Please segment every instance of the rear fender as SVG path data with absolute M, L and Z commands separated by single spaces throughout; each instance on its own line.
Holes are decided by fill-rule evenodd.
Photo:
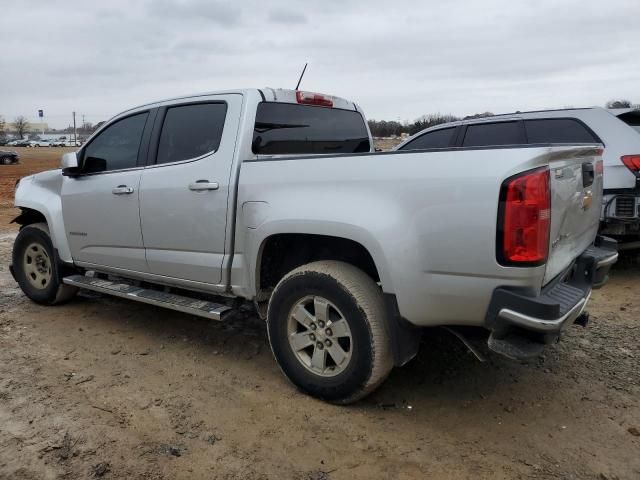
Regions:
M 283 233 L 292 233 L 323 236 L 327 235 L 353 241 L 361 245 L 367 250 L 374 262 L 384 292 L 393 294 L 393 288 L 386 260 L 381 247 L 372 234 L 361 227 L 344 223 L 308 220 L 306 221 L 281 219 L 263 224 L 257 229 L 246 229 L 244 233 L 247 263 L 245 272 L 246 284 L 252 291 L 247 292 L 249 297 L 253 297 L 257 292 L 261 253 L 262 247 L 270 236 Z

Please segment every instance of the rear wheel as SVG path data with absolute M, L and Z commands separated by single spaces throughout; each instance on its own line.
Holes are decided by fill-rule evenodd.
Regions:
M 270 344 L 277 361 L 285 375 L 298 387 L 305 392 L 328 401 L 345 404 L 357 401 L 371 392 L 384 381 L 393 366 L 389 339 L 385 329 L 385 311 L 382 293 L 377 284 L 366 274 L 352 265 L 336 261 L 319 261 L 302 266 L 287 274 L 277 285 L 270 300 L 267 319 Z
M 77 288 L 62 283 L 61 266 L 57 260 L 47 225 L 43 223 L 39 223 L 26 226 L 21 229 L 14 243 L 12 259 L 14 272 L 19 285 L 25 294 L 36 303 L 51 305 L 62 303 L 72 298 L 77 293 Z
M 12 163 L 12 159 L 9 157 L 3 157 L 0 161 L 3 165 L 8 165 Z

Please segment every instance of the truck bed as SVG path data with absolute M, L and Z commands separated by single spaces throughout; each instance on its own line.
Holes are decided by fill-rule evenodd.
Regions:
M 238 189 L 238 219 L 236 229 L 236 255 L 247 268 L 243 276 L 251 277 L 251 258 L 257 257 L 261 242 L 273 232 L 286 231 L 352 238 L 364 246 L 374 259 L 384 293 L 396 294 L 401 315 L 416 325 L 481 325 L 493 290 L 502 286 L 518 288 L 533 295 L 539 294 L 543 286 L 565 269 L 593 242 L 598 224 L 602 175 L 596 176 L 592 188 L 583 189 L 581 169 L 583 163 L 591 164 L 594 170 L 602 152 L 597 145 L 533 145 L 528 147 L 468 148 L 338 155 L 271 157 L 248 160 L 242 164 Z M 516 174 L 540 167 L 550 167 L 552 198 L 550 251 L 548 263 L 534 267 L 510 267 L 499 264 L 496 258 L 496 228 L 501 186 L 504 180 Z M 588 189 L 591 204 L 584 209 L 583 199 Z

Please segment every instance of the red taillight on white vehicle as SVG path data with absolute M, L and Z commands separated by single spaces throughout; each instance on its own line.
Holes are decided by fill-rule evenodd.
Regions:
M 626 155 L 621 157 L 622 162 L 635 176 L 640 178 L 640 155 Z
M 551 213 L 550 177 L 547 167 L 526 172 L 510 178 L 503 183 L 501 192 L 498 225 L 498 235 L 497 256 L 500 263 L 506 265 L 533 266 L 540 265 L 546 262 L 548 254 Z
M 328 107 L 333 107 L 333 101 L 331 97 L 316 93 L 310 92 L 300 91 L 296 91 L 296 99 L 299 104 L 314 105 Z

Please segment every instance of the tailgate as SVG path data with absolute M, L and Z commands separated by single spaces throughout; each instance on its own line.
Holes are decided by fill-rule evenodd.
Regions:
M 602 149 L 598 146 L 591 147 L 570 147 L 553 150 L 549 155 L 549 160 L 551 191 L 551 220 L 549 254 L 543 283 L 546 284 L 563 271 L 586 249 L 593 243 L 599 227 L 600 209 L 602 198 L 603 179 L 602 170 Z

